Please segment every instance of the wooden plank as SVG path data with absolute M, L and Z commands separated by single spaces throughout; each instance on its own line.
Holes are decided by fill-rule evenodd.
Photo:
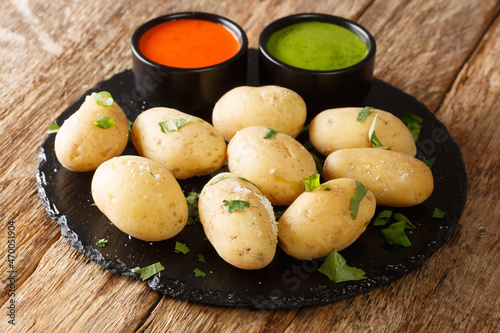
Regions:
M 500 2 L 496 0 L 487 0 L 474 2 L 458 0 L 426 1 L 410 1 L 390 0 L 388 1 L 376 1 L 372 7 L 360 18 L 360 23 L 367 27 L 374 35 L 377 43 L 376 76 L 408 93 L 423 102 L 431 111 L 435 111 L 447 92 L 459 70 L 470 55 L 476 44 L 500 9 Z
M 105 332 L 132 331 L 138 327 L 142 320 L 159 299 L 159 295 L 151 290 L 145 283 L 139 282 L 134 279 L 116 275 L 87 260 L 73 248 L 61 237 L 45 254 L 33 274 L 16 290 L 16 322 L 15 329 L 20 332 L 57 332 L 70 330 L 76 332 Z M 7 332 L 13 327 L 5 320 L 0 320 L 0 331 Z

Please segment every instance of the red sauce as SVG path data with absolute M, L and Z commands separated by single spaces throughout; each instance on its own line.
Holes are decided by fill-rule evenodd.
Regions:
M 149 59 L 157 63 L 171 67 L 184 68 L 198 68 L 210 66 L 223 62 L 229 59 L 238 52 L 240 45 L 232 33 L 221 25 L 210 21 L 195 19 L 182 19 L 161 23 L 155 26 L 144 33 L 139 40 L 139 49 L 142 54 Z

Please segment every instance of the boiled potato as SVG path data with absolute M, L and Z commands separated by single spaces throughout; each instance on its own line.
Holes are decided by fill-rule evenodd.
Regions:
M 254 184 L 245 179 L 230 173 L 221 173 L 206 184 L 200 194 L 198 205 L 199 215 L 205 234 L 217 252 L 225 261 L 234 266 L 242 269 L 253 270 L 265 267 L 273 260 L 277 245 L 277 228 L 272 205 Z M 231 211 L 236 203 L 232 200 L 249 203 L 247 207 L 242 206 L 242 211 L 238 210 Z
M 171 238 L 179 233 L 185 226 L 188 216 L 188 209 L 185 197 L 177 181 L 168 170 L 157 162 L 138 156 L 130 156 L 124 155 L 107 161 L 100 165 L 95 172 L 91 184 L 91 192 L 96 205 L 108 218 L 115 226 L 128 235 L 146 241 L 161 241 Z
M 355 220 L 351 215 L 350 204 L 351 198 L 355 197 L 356 181 L 348 178 L 327 181 L 311 192 L 304 192 L 288 207 L 279 220 L 278 225 L 279 245 L 288 255 L 301 260 L 323 257 L 333 252 L 335 248 L 339 251 L 351 245 L 365 230 L 371 219 L 375 215 L 376 201 L 374 196 L 369 190 L 360 202 L 358 211 Z
M 105 161 L 122 154 L 125 149 L 128 142 L 129 133 L 127 117 L 119 105 L 115 101 L 109 106 L 104 106 L 98 105 L 95 99 L 96 93 L 87 96 L 80 108 L 63 123 L 55 137 L 55 153 L 58 160 L 64 167 L 70 170 L 83 172 L 95 170 L 99 165 Z M 112 126 L 107 128 L 101 128 L 92 123 L 104 117 L 107 117 L 111 119 L 116 123 Z
M 145 111 L 138 116 L 131 129 L 131 135 L 133 144 L 140 155 L 158 162 L 163 165 L 173 174 L 176 179 L 182 179 L 209 174 L 221 168 L 225 161 L 226 151 L 226 143 L 219 132 L 211 125 L 202 119 L 170 108 L 156 107 Z M 162 132 L 160 123 L 166 121 L 189 120 L 189 121 L 176 130 Z
M 273 205 L 290 205 L 305 189 L 304 180 L 316 172 L 316 166 L 313 157 L 300 143 L 290 136 L 278 132 L 274 137 L 267 139 L 263 138 L 270 129 L 260 126 L 252 126 L 239 131 L 231 140 L 227 148 L 228 167 L 231 172 L 246 178 L 254 182 Z
M 420 204 L 430 196 L 434 187 L 433 176 L 429 167 L 421 161 L 407 154 L 383 149 L 363 148 L 337 150 L 327 157 L 324 164 L 323 175 L 326 180 L 347 177 L 353 178 L 363 183 L 374 194 L 379 205 L 395 207 L 405 207 Z
M 273 128 L 278 131 L 289 135 L 295 138 L 301 131 L 305 123 L 307 112 L 304 100 L 295 92 L 285 88 L 277 86 L 263 86 L 259 87 L 241 86 L 231 90 L 221 97 L 214 107 L 212 119 L 214 127 L 220 131 L 226 141 L 230 141 L 236 132 L 246 127 L 257 125 Z
M 309 129 L 309 137 L 312 145 L 322 154 L 326 156 L 337 150 L 349 148 L 373 148 L 368 136 L 370 127 L 376 115 L 378 115 L 375 125 L 375 132 L 377 137 L 385 147 L 389 147 L 393 151 L 406 153 L 412 156 L 416 156 L 416 145 L 412 135 L 405 124 L 397 117 L 390 113 L 382 110 L 375 109 L 361 122 L 357 120 L 358 113 L 362 108 L 353 107 L 324 110 L 320 113 L 311 121 Z

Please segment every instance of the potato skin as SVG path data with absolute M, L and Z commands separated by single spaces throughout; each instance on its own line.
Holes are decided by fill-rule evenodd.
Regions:
M 124 155 L 107 161 L 100 165 L 94 174 L 91 185 L 92 196 L 97 206 L 115 226 L 128 235 L 146 241 L 161 241 L 174 237 L 184 228 L 188 217 L 188 209 L 185 197 L 178 183 L 168 170 L 156 162 L 139 156 L 132 156 Z
M 326 180 L 347 177 L 353 178 L 360 181 L 375 195 L 378 205 L 394 207 L 405 207 L 417 205 L 426 200 L 432 193 L 434 186 L 433 176 L 431 171 L 425 163 L 407 154 L 383 149 L 363 148 L 337 150 L 329 155 L 324 164 L 323 175 Z
M 407 127 L 399 118 L 388 112 L 379 109 L 375 109 L 361 122 L 357 121 L 358 112 L 363 108 L 351 107 L 325 110 L 320 113 L 311 121 L 309 129 L 309 136 L 311 143 L 322 155 L 327 156 L 334 151 L 342 149 L 353 148 L 374 148 L 368 137 L 369 130 L 375 116 L 378 114 L 375 129 L 376 135 L 385 147 L 390 147 L 392 151 L 403 152 L 415 157 L 416 153 L 416 144 L 410 132 Z
M 63 123 L 55 137 L 55 153 L 58 160 L 68 170 L 83 172 L 95 170 L 99 165 L 105 161 L 122 154 L 125 149 L 128 142 L 129 133 L 127 117 L 119 105 L 115 101 L 108 107 L 101 106 L 96 103 L 94 99 L 95 93 L 87 96 L 80 108 Z M 92 122 L 104 116 L 113 119 L 116 124 L 106 129 L 95 126 Z
M 236 132 L 246 127 L 257 125 L 272 128 L 278 131 L 289 135 L 294 138 L 298 136 L 302 129 L 306 120 L 307 112 L 306 105 L 301 96 L 289 89 L 273 85 L 256 87 L 243 86 L 232 89 L 219 99 L 214 108 L 212 118 L 212 122 L 215 128 L 219 130 L 226 141 L 230 141 Z
M 131 129 L 132 143 L 140 155 L 158 162 L 163 165 L 173 174 L 176 179 L 182 179 L 209 174 L 221 168 L 225 162 L 226 150 L 226 143 L 219 132 L 211 125 L 202 119 L 170 108 L 156 107 L 145 111 L 138 116 Z M 162 133 L 159 123 L 172 119 L 191 119 L 189 122 L 176 131 Z
M 349 211 L 351 197 L 355 196 L 356 181 L 348 178 L 329 180 L 311 192 L 304 192 L 289 206 L 279 220 L 278 225 L 279 245 L 288 255 L 301 260 L 323 257 L 333 252 L 335 248 L 340 251 L 353 243 L 365 230 L 371 219 L 375 215 L 376 203 L 374 195 L 369 190 L 361 201 L 356 219 L 352 218 Z
M 200 219 L 207 237 L 218 253 L 225 261 L 236 267 L 247 270 L 253 270 L 265 267 L 273 260 L 277 245 L 277 229 L 273 209 L 271 204 L 255 185 L 233 174 L 225 172 L 214 177 L 204 187 L 200 194 L 198 205 Z M 223 204 L 223 200 L 243 200 L 250 203 L 250 207 L 246 207 L 241 211 L 234 211 L 229 214 L 228 207 Z
M 304 180 L 316 172 L 316 165 L 312 156 L 300 143 L 290 136 L 278 132 L 272 139 L 263 139 L 268 129 L 261 126 L 251 126 L 240 131 L 233 137 L 228 146 L 228 167 L 231 172 L 246 178 L 254 182 L 273 205 L 290 205 L 305 189 Z

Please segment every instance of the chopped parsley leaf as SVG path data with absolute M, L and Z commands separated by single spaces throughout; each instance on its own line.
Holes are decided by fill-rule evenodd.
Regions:
M 108 117 L 104 116 L 92 122 L 92 124 L 98 127 L 105 129 L 109 128 L 115 125 L 116 124 L 114 120 Z
M 376 114 L 373 120 L 368 133 L 368 137 L 372 145 L 377 148 L 384 149 L 390 149 L 390 148 L 383 146 L 383 145 L 379 139 L 377 137 L 375 133 L 375 126 L 378 115 L 379 114 Z
M 347 281 L 352 281 L 366 279 L 365 273 L 363 270 L 353 267 L 348 266 L 345 259 L 338 253 L 336 247 L 334 251 L 328 255 L 324 263 L 319 267 L 318 271 L 322 273 L 328 277 L 332 281 L 336 283 Z
M 159 123 L 160 128 L 162 133 L 166 133 L 166 131 L 171 132 L 179 130 L 180 128 L 189 122 L 193 118 L 190 118 L 186 119 L 170 119 L 166 121 L 160 122 Z
M 225 206 L 229 206 L 228 208 L 228 212 L 231 213 L 234 211 L 243 211 L 245 207 L 250 207 L 250 203 L 246 201 L 240 200 L 223 200 L 224 207 Z
M 107 245 L 108 241 L 108 240 L 103 238 L 103 239 L 98 240 L 96 243 L 96 247 L 102 248 L 103 247 Z
M 136 267 L 132 269 L 131 270 L 132 273 L 136 273 L 140 274 L 140 277 L 142 281 L 144 281 L 161 271 L 165 269 L 164 268 L 160 262 L 156 263 L 145 267 L 144 268 Z
M 189 249 L 185 244 L 178 242 L 176 242 L 174 252 L 177 253 L 187 254 L 190 250 Z
M 373 223 L 374 226 L 379 226 L 386 225 L 391 217 L 392 217 L 393 212 L 390 210 L 383 210 L 378 214 Z
M 358 122 L 363 122 L 366 118 L 366 117 L 370 115 L 374 108 L 373 107 L 365 106 L 363 109 L 362 108 L 358 114 L 357 119 Z
M 188 207 L 188 216 L 187 225 L 193 225 L 201 223 L 200 221 L 198 207 L 198 203 L 200 194 L 195 191 L 191 191 L 186 198 L 186 200 Z
M 367 190 L 361 182 L 357 181 L 356 180 L 355 196 L 351 197 L 349 209 L 353 212 L 349 213 L 354 221 L 357 217 L 357 214 L 359 210 L 359 205 L 362 199 L 363 199 L 367 192 Z
M 48 134 L 54 134 L 58 132 L 60 128 L 60 126 L 59 126 L 53 122 L 49 125 Z
M 447 212 L 443 211 L 436 207 L 434 210 L 432 217 L 434 218 L 438 218 L 440 219 L 444 218 L 444 217 L 446 213 Z
M 316 188 L 320 187 L 320 174 L 318 173 L 314 173 L 306 179 L 304 180 L 305 188 L 306 192 L 311 192 Z
M 401 116 L 400 118 L 407 127 L 412 135 L 414 141 L 417 141 L 421 130 L 423 119 L 410 112 L 404 112 Z
M 194 272 L 196 277 L 205 277 L 206 275 L 206 273 L 205 273 L 199 269 L 197 268 L 195 268 L 193 272 Z
M 268 128 L 268 130 L 264 136 L 263 138 L 266 139 L 270 139 L 274 137 L 278 132 L 278 131 L 271 128 Z

